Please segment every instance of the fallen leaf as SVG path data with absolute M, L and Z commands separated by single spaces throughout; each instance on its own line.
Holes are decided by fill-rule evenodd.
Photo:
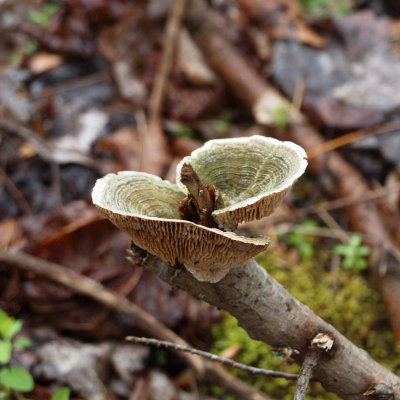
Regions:
M 28 67 L 31 73 L 36 74 L 40 74 L 44 72 L 48 71 L 61 65 L 63 61 L 63 57 L 59 54 L 43 52 L 37 52 L 30 58 L 28 63 Z

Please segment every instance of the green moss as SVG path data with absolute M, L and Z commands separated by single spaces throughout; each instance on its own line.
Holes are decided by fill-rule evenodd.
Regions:
M 391 331 L 386 319 L 385 312 L 378 293 L 370 287 L 365 277 L 350 271 L 341 269 L 327 270 L 324 266 L 324 259 L 328 260 L 330 255 L 327 251 L 317 254 L 318 263 L 311 260 L 305 260 L 299 265 L 289 265 L 276 257 L 270 252 L 258 260 L 268 271 L 271 275 L 288 289 L 292 295 L 311 308 L 314 312 L 332 325 L 357 345 L 367 350 L 372 357 L 385 366 L 396 373 L 400 373 L 400 347 L 395 345 Z M 241 352 L 236 361 L 262 368 L 275 369 L 295 373 L 300 369 L 297 365 L 288 365 L 285 361 L 274 356 L 271 347 L 261 342 L 251 340 L 243 329 L 237 326 L 236 319 L 229 315 L 223 322 L 214 328 L 214 335 L 215 339 L 213 351 L 218 352 L 237 343 L 241 346 Z M 252 376 L 240 371 L 233 371 L 235 374 L 261 390 L 276 398 L 287 400 L 292 399 L 295 383 L 286 381 L 282 379 L 269 379 Z M 330 400 L 339 399 L 334 394 L 325 392 L 319 384 L 312 384 L 308 392 L 307 399 Z

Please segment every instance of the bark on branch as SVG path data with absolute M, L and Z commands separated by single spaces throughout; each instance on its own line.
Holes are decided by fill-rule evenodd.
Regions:
M 250 260 L 238 268 L 232 269 L 225 278 L 214 284 L 198 281 L 186 270 L 177 270 L 155 256 L 149 256 L 144 266 L 174 287 L 185 290 L 195 297 L 226 310 L 238 319 L 239 323 L 253 339 L 260 340 L 275 347 L 289 347 L 297 349 L 300 353 L 296 361 L 302 362 L 313 338 L 320 332 L 330 333 L 335 343 L 334 349 L 328 354 L 322 354 L 313 376 L 327 390 L 335 393 L 343 399 L 354 400 L 365 400 L 364 394 L 370 386 L 380 383 L 392 388 L 396 399 L 400 399 L 400 378 L 377 363 L 363 350 L 355 346 L 332 326 L 314 314 L 311 309 L 294 298 L 260 266 L 254 260 Z

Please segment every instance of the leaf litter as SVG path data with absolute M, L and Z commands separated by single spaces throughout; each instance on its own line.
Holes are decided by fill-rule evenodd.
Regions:
M 0 130 L 0 167 L 28 204 L 32 215 L 28 215 L 3 181 L 0 193 L 0 248 L 17 249 L 70 268 L 125 296 L 200 348 L 210 345 L 209 327 L 220 317 L 218 312 L 195 301 L 182 292 L 172 292 L 166 284 L 125 260 L 125 251 L 129 244 L 125 236 L 99 217 L 87 200 L 98 176 L 121 170 L 142 170 L 173 179 L 172 164 L 210 138 L 247 135 L 259 128 L 267 135 L 284 134 L 287 123 L 283 121 L 280 134 L 277 126 L 255 127 L 250 113 L 231 95 L 232 89 L 213 68 L 197 40 L 194 27 L 187 23 L 179 41 L 166 88 L 161 121 L 151 135 L 145 112 L 163 52 L 164 26 L 171 2 L 154 1 L 90 0 L 69 0 L 59 3 L 47 17 L 45 2 L 24 9 L 25 0 L 20 0 L 14 4 L 0 3 L 8 19 L 0 19 L 0 74 L 0 117 L 29 128 L 54 151 L 49 159 L 23 137 Z M 275 0 L 271 3 L 239 1 L 215 2 L 215 9 L 226 23 L 226 34 L 264 76 L 269 76 L 290 100 L 300 81 L 305 83 L 300 105 L 313 124 L 329 137 L 398 118 L 399 102 L 396 72 L 400 65 L 399 53 L 395 51 L 396 33 L 393 16 L 399 11 L 394 1 L 374 1 L 376 15 L 366 5 L 346 16 L 329 15 L 323 20 L 306 20 L 299 3 Z M 36 327 L 44 324 L 59 332 L 50 334 L 55 353 L 65 348 L 98 350 L 113 374 L 100 373 L 90 381 L 99 385 L 95 391 L 102 393 L 105 382 L 110 382 L 111 391 L 120 397 L 161 396 L 156 385 L 166 386 L 175 397 L 179 391 L 164 373 L 160 375 L 147 360 L 138 366 L 136 384 L 117 367 L 124 361 L 112 361 L 111 353 L 124 354 L 113 341 L 141 330 L 133 321 L 49 280 L 31 273 L 19 273 L 0 266 L 0 307 L 13 314 L 23 315 L 34 338 Z M 359 141 L 349 146 L 348 156 L 369 179 L 383 184 L 390 172 L 399 171 L 400 134 L 396 131 Z M 67 374 L 56 372 L 63 367 L 43 342 L 37 352 L 34 339 L 33 354 L 42 370 L 37 376 L 44 394 L 47 380 L 70 385 L 74 394 L 86 398 L 87 392 Z M 176 126 L 184 126 L 187 137 L 180 136 Z M 219 118 L 227 108 L 230 114 L 228 119 Z M 90 368 L 84 365 L 82 375 L 87 375 Z M 129 363 L 138 355 L 133 351 Z M 12 55 L 17 65 L 9 64 Z

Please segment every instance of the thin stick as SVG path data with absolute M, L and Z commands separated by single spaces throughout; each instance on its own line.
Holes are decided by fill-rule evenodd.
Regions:
M 31 144 L 37 151 L 42 157 L 48 160 L 52 160 L 54 158 L 51 156 L 52 152 L 52 146 L 49 144 L 33 131 L 20 125 L 14 123 L 6 119 L 0 118 L 0 130 L 8 134 L 12 134 L 17 135 Z
M 310 159 L 321 155 L 325 153 L 339 148 L 352 143 L 359 140 L 367 137 L 379 135 L 396 131 L 400 130 L 400 125 L 399 121 L 394 121 L 396 122 L 391 122 L 363 130 L 358 130 L 336 138 L 312 148 L 307 151 L 308 157 Z
M 283 378 L 289 380 L 295 380 L 299 378 L 299 375 L 264 369 L 248 366 L 223 357 L 218 356 L 213 354 L 190 347 L 184 346 L 169 342 L 155 339 L 142 337 L 128 336 L 126 340 L 136 343 L 138 343 L 161 347 L 178 351 L 189 352 L 187 353 L 198 355 L 209 360 L 218 362 L 243 371 L 256 375 L 261 375 L 274 378 Z
M 366 191 L 361 195 L 338 198 L 321 205 L 314 205 L 305 209 L 295 209 L 290 215 L 290 220 L 303 218 L 308 215 L 314 214 L 318 214 L 321 212 L 335 210 L 355 205 L 356 204 L 377 200 L 383 197 L 400 191 L 400 182 L 390 187 L 380 187 L 376 189 Z M 289 217 L 277 215 L 278 216 L 270 216 L 266 221 L 267 224 L 274 224 L 286 221 Z
M 1 168 L 0 169 L 0 181 L 3 181 L 5 187 L 7 188 L 10 193 L 14 198 L 22 212 L 27 215 L 31 215 L 32 214 L 30 206 L 28 202 L 21 191 L 17 188 L 10 178 L 7 175 L 5 171 Z
M 327 333 L 318 333 L 313 339 L 309 350 L 306 354 L 299 374 L 294 395 L 294 400 L 305 400 L 306 393 L 312 374 L 313 370 L 316 366 L 324 350 L 325 351 L 330 351 L 333 345 L 333 339 L 331 334 Z
M 323 227 L 311 227 L 284 222 L 277 225 L 272 226 L 274 229 L 276 235 L 281 235 L 294 232 L 302 235 L 319 237 L 337 239 L 343 241 L 340 236 L 343 232 L 342 228 L 341 230 Z M 359 232 L 349 231 L 344 231 L 346 235 L 359 234 L 364 237 L 365 235 L 360 234 Z M 270 233 L 268 230 L 268 236 Z M 347 241 L 343 242 L 347 244 Z
M 170 15 L 166 26 L 165 35 L 165 39 L 161 63 L 155 79 L 153 88 L 149 102 L 149 124 L 151 125 L 158 120 L 161 111 L 165 90 L 166 84 L 171 67 L 183 15 L 186 3 L 186 0 L 174 0 Z
M 314 206 L 309 209 L 307 213 L 318 213 L 323 210 L 328 211 L 346 207 L 354 205 L 360 203 L 376 200 L 389 194 L 398 192 L 400 189 L 400 183 L 389 187 L 381 187 L 366 192 L 359 196 L 354 196 L 344 197 L 333 200 L 329 202 L 324 205 L 320 205 Z
M 29 101 L 37 101 L 45 98 L 51 95 L 55 96 L 60 95 L 73 90 L 86 88 L 86 87 L 108 82 L 110 79 L 109 74 L 102 71 L 103 72 L 98 72 L 85 76 L 69 80 L 65 83 L 61 83 L 48 86 L 38 95 L 34 95 L 29 97 Z
M 295 108 L 300 112 L 301 108 L 303 101 L 305 89 L 305 83 L 304 79 L 301 78 L 296 81 L 296 83 L 292 101 L 292 106 Z
M 321 210 L 318 214 L 319 216 L 328 227 L 335 233 L 336 233 L 337 238 L 344 243 L 348 243 L 349 239 L 349 235 L 347 233 L 335 220 L 328 211 L 325 210 Z
M 317 365 L 321 355 L 321 352 L 314 351 L 310 350 L 306 355 L 302 364 L 297 382 L 294 396 L 294 400 L 305 400 L 306 393 L 311 377 L 313 369 Z
M 45 140 L 32 130 L 3 118 L 0 118 L 0 131 L 10 135 L 16 135 L 25 140 L 35 148 L 37 152 L 44 160 L 58 164 L 73 162 L 80 163 L 78 164 L 93 166 L 94 164 L 93 160 L 83 154 L 74 151 L 59 147 Z

